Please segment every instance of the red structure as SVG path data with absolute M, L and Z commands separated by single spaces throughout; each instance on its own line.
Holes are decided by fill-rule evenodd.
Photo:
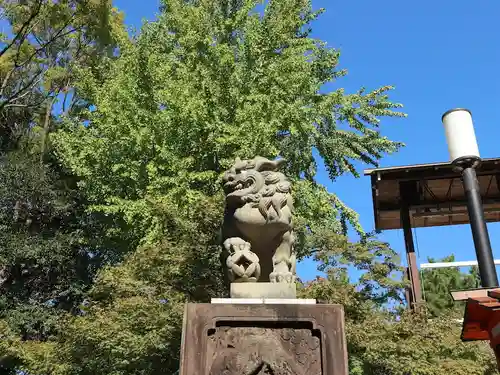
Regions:
M 466 305 L 461 337 L 462 341 L 467 341 L 488 340 L 496 356 L 498 366 L 500 370 L 500 289 L 497 288 L 493 289 L 482 289 L 465 291 L 451 292 L 455 301 L 467 300 Z

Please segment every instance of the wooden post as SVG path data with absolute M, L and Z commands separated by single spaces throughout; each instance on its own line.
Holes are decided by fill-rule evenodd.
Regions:
M 413 296 L 411 285 L 405 288 L 405 298 L 406 302 L 409 307 L 412 306 Z M 408 280 L 410 280 L 410 274 L 409 267 L 405 267 L 405 278 Z
M 411 202 L 413 202 L 417 193 L 416 182 L 414 181 L 406 181 L 404 182 L 400 182 L 400 188 L 401 206 L 400 213 L 404 236 L 408 268 L 408 274 L 410 282 L 410 300 L 409 307 L 416 311 L 423 302 L 421 286 L 416 257 L 411 226 L 410 208 Z

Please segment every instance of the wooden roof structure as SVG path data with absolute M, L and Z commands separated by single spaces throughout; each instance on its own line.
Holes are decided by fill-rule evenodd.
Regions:
M 395 229 L 402 229 L 401 210 L 402 203 L 409 206 L 412 227 L 425 227 L 442 226 L 469 223 L 465 195 L 460 172 L 456 170 L 451 163 L 434 163 L 414 165 L 371 169 L 365 170 L 364 174 L 371 177 L 375 223 L 376 229 L 380 230 Z M 500 221 L 500 158 L 493 158 L 489 159 L 483 159 L 481 164 L 476 170 L 481 191 L 486 222 L 493 222 Z

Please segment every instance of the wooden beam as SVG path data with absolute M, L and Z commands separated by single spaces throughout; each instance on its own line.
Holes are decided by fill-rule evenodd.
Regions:
M 430 200 L 420 201 L 416 202 L 409 205 L 412 212 L 418 209 L 430 208 L 443 207 L 466 207 L 468 202 L 464 199 L 444 199 L 442 200 L 428 201 Z M 387 202 L 383 202 L 378 205 L 377 208 L 380 211 L 393 211 L 400 210 L 401 206 L 402 205 L 398 202 L 391 203 Z M 500 196 L 488 197 L 483 197 L 483 205 L 488 206 L 486 205 L 499 204 L 500 202 Z
M 457 261 L 455 262 L 444 262 L 426 263 L 422 263 L 420 266 L 421 269 L 444 268 L 463 267 L 478 266 L 478 262 L 476 261 Z M 500 265 L 500 260 L 494 260 L 495 265 Z
M 445 216 L 449 216 L 468 215 L 468 211 L 466 209 L 462 210 L 450 211 L 451 210 L 441 211 L 431 212 L 417 213 L 413 214 L 413 217 L 420 218 L 440 217 Z M 496 208 L 485 208 L 483 209 L 484 213 L 493 213 L 500 212 L 500 207 Z
M 453 178 L 461 178 L 460 172 L 455 170 L 451 163 L 436 163 L 432 164 L 428 164 L 408 166 L 403 166 L 384 168 L 368 169 L 364 171 L 364 175 L 380 174 L 380 180 L 395 180 L 400 181 L 419 180 L 424 179 L 429 180 Z M 496 158 L 492 159 L 483 159 L 481 164 L 477 171 L 478 176 L 497 174 L 500 170 L 500 158 Z
M 489 292 L 497 290 L 499 288 L 480 288 L 476 289 L 465 290 L 451 291 L 450 293 L 454 301 L 463 301 L 471 299 L 486 298 L 489 296 Z

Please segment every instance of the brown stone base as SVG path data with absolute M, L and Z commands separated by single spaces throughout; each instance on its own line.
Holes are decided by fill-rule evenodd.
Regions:
M 219 304 L 187 304 L 185 312 L 182 343 L 180 375 L 262 375 L 266 374 L 283 375 L 347 375 L 348 371 L 343 309 L 341 305 L 287 305 L 283 304 L 269 305 Z

